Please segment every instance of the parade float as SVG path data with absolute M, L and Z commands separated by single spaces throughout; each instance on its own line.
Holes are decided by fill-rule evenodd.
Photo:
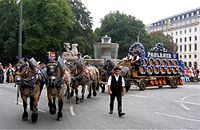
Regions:
M 168 50 L 164 48 L 162 43 L 158 43 L 149 51 L 145 51 L 144 46 L 140 43 L 135 43 L 130 46 L 130 47 L 128 51 L 129 56 L 126 60 L 119 64 L 122 66 L 128 66 L 130 69 L 130 73 L 131 71 L 129 82 L 136 83 L 141 91 L 146 89 L 146 87 L 157 86 L 160 88 L 167 85 L 171 86 L 171 88 L 176 88 L 179 86 L 177 85 L 182 85 L 182 81 L 181 78 L 183 71 L 183 63 L 180 59 L 179 61 L 178 53 L 166 51 Z

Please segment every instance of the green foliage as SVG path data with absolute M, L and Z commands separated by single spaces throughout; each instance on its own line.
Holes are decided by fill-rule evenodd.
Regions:
M 29 54 L 26 55 L 32 55 L 30 56 L 36 57 L 41 60 L 45 60 L 46 58 L 46 52 L 50 51 L 61 52 L 63 43 L 67 40 L 70 33 L 69 31 L 71 28 L 73 20 L 73 13 L 71 10 L 70 3 L 66 0 L 36 0 L 32 1 L 26 0 L 24 2 L 24 35 L 25 39 L 24 46 L 25 51 Z
M 143 29 L 145 26 L 141 21 L 132 16 L 121 13 L 118 11 L 115 12 L 112 12 L 104 17 L 104 19 L 100 22 L 102 23 L 100 28 L 97 28 L 95 31 L 95 39 L 98 41 L 100 41 L 101 37 L 105 35 L 107 35 L 111 37 L 113 42 L 119 43 L 119 45 L 118 58 L 122 58 L 126 56 L 128 52 L 128 48 L 130 47 L 132 43 L 137 41 L 137 37 L 140 31 L 140 39 L 141 43 L 145 43 L 147 34 L 145 30 Z M 141 30 L 142 29 L 144 30 Z
M 17 54 L 16 47 L 17 49 L 18 37 L 18 16 L 19 12 L 18 11 L 18 7 L 16 3 L 16 0 L 3 0 L 1 1 L 0 2 L 0 33 L 0 62 L 9 63 L 9 62 L 13 63 L 15 60 L 16 62 L 15 57 Z
M 79 51 L 85 55 L 93 55 L 93 50 L 94 38 L 92 28 L 92 16 L 91 18 L 90 13 L 83 4 L 80 0 L 70 0 L 71 5 L 74 13 L 74 20 L 72 28 L 70 35 L 70 39 L 68 39 L 70 43 L 78 43 Z
M 149 46 L 146 46 L 147 51 L 148 50 L 153 47 L 155 46 L 155 44 L 159 43 L 163 43 L 164 47 L 169 51 L 173 51 L 176 52 L 178 48 L 177 49 L 177 44 L 173 42 L 173 37 L 172 37 L 169 35 L 164 35 L 162 31 L 156 31 L 158 32 L 153 32 L 148 35 L 149 36 L 149 40 L 148 43 L 150 44 L 146 44 Z

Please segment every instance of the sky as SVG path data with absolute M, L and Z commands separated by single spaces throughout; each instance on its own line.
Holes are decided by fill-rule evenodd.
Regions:
M 190 10 L 200 7 L 200 0 L 81 0 L 82 2 L 91 13 L 91 17 L 93 18 L 93 29 L 97 28 L 95 27 L 100 27 L 100 23 L 101 19 L 103 19 L 105 15 L 109 14 L 111 11 L 115 11 L 119 10 L 121 12 L 119 13 L 124 13 L 128 15 L 134 16 L 145 24 L 149 24 L 157 21 L 164 18 L 171 16 Z

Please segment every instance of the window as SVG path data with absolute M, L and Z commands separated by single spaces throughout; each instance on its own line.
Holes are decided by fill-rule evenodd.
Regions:
M 189 29 L 189 33 L 191 33 L 191 29 Z
M 182 52 L 182 45 L 180 45 L 180 52 Z
M 180 43 L 182 43 L 182 38 L 180 38 Z
M 185 60 L 187 58 L 185 54 L 184 56 Z
M 173 32 L 172 31 L 171 36 L 173 36 Z
M 178 43 L 178 39 L 176 39 L 176 43 Z
M 194 44 L 194 50 L 197 51 L 197 44 Z
M 194 28 L 194 31 L 197 32 L 197 28 Z
M 184 62 L 184 66 L 187 66 L 187 62 Z
M 180 31 L 180 34 L 182 34 L 182 31 Z
M 184 41 L 187 42 L 187 38 L 185 36 Z
M 176 32 L 176 35 L 178 35 L 178 32 Z
M 184 45 L 184 51 L 187 51 L 187 47 L 188 46 Z
M 191 44 L 189 44 L 189 51 L 191 51 Z
M 189 38 L 189 41 L 191 41 L 191 35 Z
M 194 40 L 197 41 L 197 36 L 196 37 L 195 35 Z
M 191 55 L 189 55 L 189 58 L 191 58 Z
M 185 35 L 187 32 L 187 30 L 184 30 Z
M 190 61 L 189 63 L 189 67 L 192 67 L 192 63 Z
M 180 59 L 182 59 L 182 55 L 180 55 Z
M 197 58 L 197 55 L 195 53 L 194 58 Z

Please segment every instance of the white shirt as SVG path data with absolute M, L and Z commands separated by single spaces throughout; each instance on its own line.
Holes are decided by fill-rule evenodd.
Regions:
M 111 85 L 112 75 L 111 75 L 108 80 L 107 85 L 110 86 Z M 122 78 L 122 86 L 124 87 L 125 86 L 125 82 L 123 76 Z M 118 81 L 119 77 L 119 75 L 114 74 L 116 81 Z

